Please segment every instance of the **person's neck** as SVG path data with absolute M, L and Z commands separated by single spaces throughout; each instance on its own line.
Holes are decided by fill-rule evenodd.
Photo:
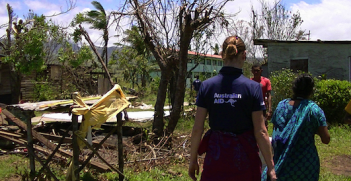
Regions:
M 228 61 L 224 63 L 224 66 L 238 68 L 238 69 L 242 69 L 244 64 L 244 62 L 236 61 L 238 60 L 234 60 L 232 61 Z
M 253 80 L 255 80 L 259 81 L 261 79 L 261 75 L 259 76 L 255 76 L 254 75 Z

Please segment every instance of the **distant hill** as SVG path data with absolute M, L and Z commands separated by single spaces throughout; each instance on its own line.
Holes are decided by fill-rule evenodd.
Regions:
M 108 56 L 109 60 L 111 56 L 113 52 L 113 51 L 117 50 L 121 50 L 122 48 L 123 47 L 113 46 L 112 47 L 108 47 L 107 49 L 108 53 Z M 96 45 L 96 48 L 100 55 L 101 55 L 101 54 L 103 51 L 103 47 L 97 47 Z
M 57 54 L 60 48 L 61 48 L 61 44 L 53 42 L 49 42 L 48 44 L 47 42 L 47 46 L 55 47 L 53 51 L 52 49 L 51 56 L 46 64 L 60 64 L 57 59 Z M 112 56 L 113 51 L 122 49 L 122 47 L 116 46 L 111 46 L 113 47 L 108 47 L 108 56 L 110 60 L 111 54 Z M 79 45 L 73 42 L 70 42 L 74 51 L 78 51 L 80 47 Z M 100 56 L 103 51 L 103 47 L 96 46 L 96 47 L 97 50 Z

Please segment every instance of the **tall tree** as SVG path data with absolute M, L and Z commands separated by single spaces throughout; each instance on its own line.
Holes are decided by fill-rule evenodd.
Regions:
M 132 16 L 132 18 L 136 20 L 145 43 L 149 48 L 156 60 L 161 70 L 161 78 L 155 106 L 155 113 L 153 125 L 153 131 L 157 136 L 161 136 L 165 133 L 170 135 L 174 130 L 180 117 L 184 100 L 186 78 L 188 57 L 188 49 L 193 37 L 195 33 L 206 30 L 212 24 L 217 23 L 220 25 L 228 25 L 223 12 L 223 7 L 229 0 L 219 1 L 212 0 L 198 1 L 186 1 L 188 0 L 176 1 L 167 0 L 159 1 L 154 0 L 148 1 L 129 0 L 128 5 L 125 9 L 133 11 L 126 13 Z M 172 103 L 172 109 L 168 126 L 164 133 L 164 124 L 163 120 L 164 110 L 163 108 L 165 103 L 167 88 L 173 78 L 175 84 L 169 88 L 173 89 L 176 94 Z M 114 12 L 114 14 L 122 14 L 119 12 Z
M 291 11 L 287 10 L 285 6 L 281 4 L 281 1 L 275 0 L 273 5 L 266 1 L 260 0 L 261 8 L 259 11 L 252 8 L 252 15 L 253 37 L 256 38 L 265 38 L 275 40 L 288 40 L 295 39 L 299 33 L 299 28 L 303 21 L 301 17 L 299 12 L 293 13 Z
M 108 51 L 109 31 L 110 21 L 111 17 L 109 13 L 107 13 L 101 3 L 97 1 L 92 1 L 92 5 L 94 6 L 96 10 L 92 10 L 85 13 L 81 13 L 77 14 L 74 20 L 73 25 L 77 24 L 86 23 L 91 24 L 90 28 L 99 30 L 103 31 L 103 35 L 102 36 L 104 41 L 103 42 L 103 51 L 100 56 L 104 59 L 105 64 L 107 67 L 108 61 Z
M 252 39 L 260 39 L 283 40 L 288 40 L 303 39 L 306 35 L 304 30 L 300 30 L 301 25 L 303 21 L 298 11 L 294 13 L 290 11 L 282 4 L 280 0 L 275 0 L 272 5 L 268 1 L 260 0 L 261 9 L 255 10 L 252 6 L 252 22 L 250 23 L 252 30 Z M 255 56 L 258 52 L 261 57 L 266 57 L 265 49 L 258 49 L 253 47 L 252 55 Z
M 131 80 L 132 84 L 133 89 L 135 84 L 138 82 L 138 78 L 142 79 L 141 80 L 141 87 L 146 87 L 146 82 L 149 77 L 150 70 L 154 69 L 154 66 L 151 60 L 151 54 L 142 37 L 139 31 L 137 26 L 133 26 L 124 32 L 126 36 L 123 40 L 128 44 L 123 46 L 122 50 L 115 50 L 112 55 L 112 59 L 113 63 L 117 63 L 119 68 L 124 70 L 124 76 L 126 80 Z
M 12 70 L 11 73 L 11 79 L 12 103 L 18 103 L 20 97 L 21 83 L 23 74 L 27 74 L 33 71 L 40 71 L 45 68 L 45 64 L 44 56 L 45 58 L 44 46 L 48 33 L 53 26 L 49 25 L 45 20 L 45 16 L 39 16 L 30 11 L 28 16 L 25 21 L 21 20 L 13 23 L 13 28 L 14 42 L 12 43 L 7 55 L 4 60 L 4 62 L 9 64 Z M 7 31 L 7 33 L 11 33 L 11 31 Z

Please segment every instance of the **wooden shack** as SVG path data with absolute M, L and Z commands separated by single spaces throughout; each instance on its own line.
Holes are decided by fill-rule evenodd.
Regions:
M 0 103 L 2 103 L 9 104 L 11 101 L 11 81 L 10 72 L 10 68 L 8 64 L 4 64 L 0 58 Z M 0 54 L 0 57 L 3 57 L 5 56 Z

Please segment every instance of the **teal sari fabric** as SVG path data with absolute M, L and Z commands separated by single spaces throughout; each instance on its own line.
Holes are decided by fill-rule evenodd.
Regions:
M 307 99 L 301 100 L 300 104 L 295 107 L 289 104 L 290 99 L 285 99 L 279 103 L 273 115 L 271 120 L 274 125 L 272 140 L 272 144 L 274 151 L 274 155 L 273 159 L 275 164 L 275 168 L 278 179 L 284 181 L 298 181 L 303 180 L 316 181 L 319 179 L 320 163 L 317 150 L 315 146 L 315 134 L 320 126 L 326 126 L 326 119 L 323 110 L 316 104 L 312 101 Z M 262 175 L 262 181 L 267 181 L 267 167 Z

